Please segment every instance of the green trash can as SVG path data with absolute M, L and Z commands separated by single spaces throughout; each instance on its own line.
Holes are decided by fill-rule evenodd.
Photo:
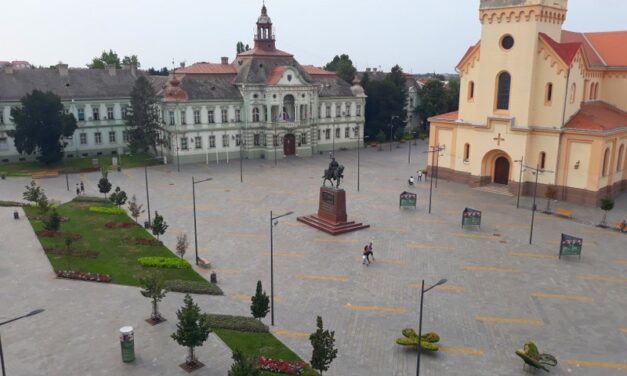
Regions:
M 134 336 L 133 327 L 129 326 L 125 326 L 120 329 L 120 340 L 122 356 L 122 362 L 131 362 L 135 360 L 134 345 Z

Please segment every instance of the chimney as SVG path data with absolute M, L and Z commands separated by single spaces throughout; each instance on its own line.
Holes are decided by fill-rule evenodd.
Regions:
M 228 65 L 229 64 L 228 59 L 228 57 L 221 57 L 221 64 L 226 65 Z
M 4 72 L 7 74 L 13 74 L 13 68 L 12 64 L 9 63 L 4 66 Z
M 377 68 L 373 68 L 373 72 L 377 73 L 375 72 L 377 72 Z
M 115 64 L 106 64 L 105 66 L 105 70 L 107 70 L 110 76 L 115 76 L 116 74 L 116 68 Z
M 366 70 L 367 73 L 371 72 L 371 68 L 367 67 Z
M 180 62 L 180 68 L 185 68 L 186 65 L 185 62 Z
M 60 63 L 56 65 L 59 72 L 60 76 L 68 76 L 68 72 L 69 72 L 68 68 L 68 64 L 64 64 Z
M 122 70 L 130 71 L 131 75 L 134 76 L 136 75 L 137 71 L 137 65 L 135 64 L 121 64 Z

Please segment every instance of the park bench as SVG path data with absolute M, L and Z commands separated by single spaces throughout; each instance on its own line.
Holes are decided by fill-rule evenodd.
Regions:
M 556 210 L 556 215 L 562 217 L 572 219 L 572 214 L 574 213 L 570 210 L 558 208 Z
M 200 256 L 198 258 L 199 266 L 203 267 L 204 268 L 210 268 L 211 265 L 209 261 L 206 259 Z
M 46 170 L 42 171 L 37 171 L 32 173 L 32 178 L 34 179 L 51 177 L 55 177 L 59 176 L 59 174 L 58 170 Z
M 627 224 L 626 226 L 625 222 L 618 222 L 613 225 L 613 227 L 614 229 L 620 232 L 627 232 Z

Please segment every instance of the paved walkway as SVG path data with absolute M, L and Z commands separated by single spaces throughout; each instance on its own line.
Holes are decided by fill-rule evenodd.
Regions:
M 312 352 L 307 336 L 314 328 L 316 315 L 322 315 L 326 327 L 336 331 L 339 354 L 328 375 L 414 375 L 416 353 L 400 348 L 393 343 L 403 327 L 417 327 L 420 288 L 416 288 L 424 277 L 428 284 L 447 277 L 449 283 L 425 295 L 424 329 L 437 331 L 442 336 L 443 352 L 423 357 L 422 375 L 523 375 L 522 361 L 513 354 L 529 338 L 537 342 L 541 350 L 555 354 L 561 362 L 552 375 L 614 375 L 627 369 L 627 275 L 627 236 L 593 227 L 603 214 L 599 209 L 556 204 L 573 210 L 578 222 L 537 213 L 533 245 L 529 245 L 530 201 L 523 198 L 521 210 L 515 208 L 515 198 L 477 191 L 458 184 L 440 180 L 433 196 L 433 214 L 426 214 L 429 184 L 424 182 L 412 188 L 406 186 L 407 177 L 426 164 L 424 143 L 412 149 L 413 164 L 407 165 L 407 145 L 392 151 L 361 150 L 360 192 L 356 191 L 356 152 L 337 152 L 338 161 L 346 166 L 345 182 L 349 217 L 371 224 L 370 229 L 333 238 L 297 222 L 295 216 L 316 212 L 320 177 L 328 161 L 327 156 L 280 160 L 277 169 L 272 161 L 244 161 L 244 184 L 240 184 L 239 163 L 183 166 L 180 174 L 173 165 L 149 168 L 151 208 L 163 214 L 170 227 L 163 239 L 173 249 L 177 233 L 185 230 L 192 241 L 186 258 L 193 260 L 193 229 L 191 176 L 201 179 L 210 176 L 213 180 L 196 186 L 200 255 L 212 261 L 226 297 L 202 299 L 204 310 L 248 315 L 249 297 L 260 279 L 269 291 L 269 212 L 295 211 L 294 216 L 281 219 L 274 231 L 275 253 L 276 335 L 306 360 Z M 120 366 L 115 332 L 119 326 L 141 322 L 150 309 L 135 289 L 56 281 L 38 285 L 48 302 L 71 301 L 83 305 L 103 301 L 114 316 L 135 317 L 135 321 L 111 319 L 111 326 L 100 330 L 111 339 L 102 356 L 107 364 Z M 145 203 L 144 170 L 136 169 L 110 174 L 111 182 Z M 583 259 L 556 260 L 561 232 L 585 238 Z M 460 217 L 464 206 L 484 211 L 481 229 L 460 229 Z M 65 201 L 73 196 L 65 190 L 65 177 L 40 181 L 51 197 Z M 162 327 L 162 345 L 172 346 L 159 365 L 173 364 L 185 354 L 167 335 L 173 330 Z M 16 178 L 0 183 L 8 198 L 18 199 L 29 180 Z M 405 189 L 418 193 L 419 209 L 398 210 L 398 194 Z M 369 267 L 361 266 L 360 251 L 369 238 L 374 238 L 376 262 Z M 622 195 L 608 218 L 609 223 L 627 217 L 627 195 Z M 171 326 L 181 297 L 170 297 L 163 306 Z M 209 364 L 228 364 L 228 354 L 217 356 L 205 349 L 201 356 Z M 90 289 L 84 304 L 74 295 L 64 295 L 65 288 Z M 88 192 L 95 195 L 98 173 L 83 176 Z M 87 336 L 99 338 L 87 321 L 77 322 L 73 334 L 88 328 Z M 49 341 L 59 340 L 61 333 L 48 335 Z M 100 364 L 93 355 L 84 364 Z M 81 358 L 68 353 L 65 359 Z M 17 312 L 25 309 L 10 307 Z

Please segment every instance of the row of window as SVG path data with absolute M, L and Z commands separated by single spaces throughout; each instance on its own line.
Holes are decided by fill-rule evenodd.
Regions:
M 610 169 L 610 149 L 611 148 L 607 147 L 604 153 L 602 169 L 602 176 L 605 177 L 607 176 Z M 624 161 L 623 161 L 625 145 L 620 145 L 618 153 L 616 163 L 616 173 L 621 172 L 623 169 Z
M 108 131 L 108 138 L 109 144 L 117 144 L 117 132 L 113 131 Z M 93 143 L 96 145 L 102 145 L 102 132 L 95 132 L 93 135 Z M 88 145 L 88 137 L 87 133 L 79 133 L 79 141 L 80 145 Z M 129 142 L 129 137 L 127 131 L 123 131 L 123 142 L 125 143 Z M 73 135 L 67 138 L 67 139 L 71 145 L 73 141 Z
M 200 110 L 193 110 L 193 124 L 197 125 L 201 123 L 201 115 Z M 168 122 L 170 126 L 174 126 L 176 123 L 176 117 L 174 111 L 168 111 Z M 215 113 L 212 109 L 207 112 L 207 119 L 208 123 L 212 124 L 216 122 L 216 118 Z M 228 109 L 222 109 L 220 115 L 221 123 L 225 123 L 229 122 L 228 117 Z M 187 125 L 186 113 L 185 109 L 180 112 L 180 119 L 182 125 Z M 241 122 L 241 112 L 238 108 L 235 111 L 235 122 Z
M 101 120 L 100 111 L 100 107 L 92 107 L 91 112 L 91 116 L 87 119 L 95 121 Z M 103 120 L 115 120 L 115 116 L 114 109 L 111 105 L 106 108 L 106 116 Z M 78 121 L 85 121 L 86 117 L 85 108 L 77 108 Z M 122 119 L 126 119 L 127 115 L 127 108 L 125 105 L 122 109 Z
M 339 118 L 343 116 L 346 117 L 351 117 L 351 103 L 347 102 L 345 105 L 345 111 L 341 111 L 341 104 L 335 104 L 335 118 Z M 322 104 L 319 109 L 320 118 L 332 118 L 332 108 L 331 104 L 326 104 L 324 108 L 324 117 L 322 110 Z M 361 105 L 357 103 L 356 107 L 355 116 L 361 116 Z

